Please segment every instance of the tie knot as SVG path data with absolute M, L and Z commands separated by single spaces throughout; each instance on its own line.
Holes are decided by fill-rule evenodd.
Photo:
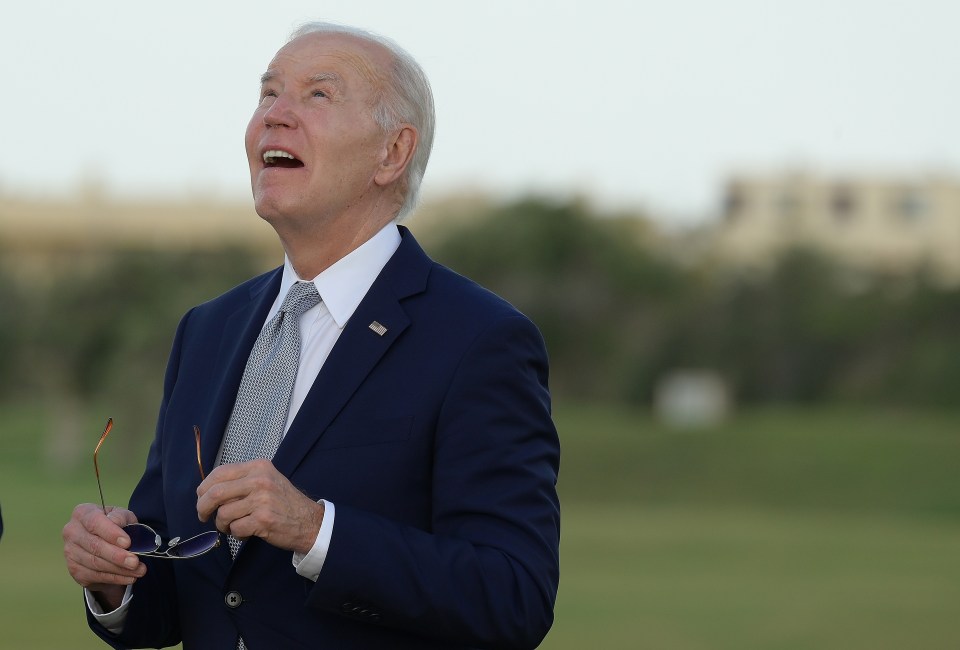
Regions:
M 281 312 L 287 313 L 297 318 L 321 301 L 314 282 L 304 282 L 300 281 L 295 283 L 289 290 L 280 308 Z

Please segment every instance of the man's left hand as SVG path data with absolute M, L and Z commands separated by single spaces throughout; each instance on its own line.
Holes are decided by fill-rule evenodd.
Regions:
M 218 530 L 242 540 L 258 536 L 276 547 L 304 554 L 310 551 L 317 537 L 324 514 L 324 505 L 309 498 L 292 485 L 288 479 L 277 470 L 270 461 L 261 459 L 242 463 L 222 465 L 214 469 L 198 487 L 197 509 L 200 520 L 205 522 L 213 515 Z

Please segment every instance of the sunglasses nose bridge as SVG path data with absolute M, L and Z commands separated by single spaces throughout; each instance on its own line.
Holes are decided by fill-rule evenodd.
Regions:
M 207 531 L 186 539 L 178 537 L 171 541 L 168 545 L 166 552 L 169 557 L 186 558 L 195 557 L 207 553 L 220 545 L 220 534 L 216 531 Z

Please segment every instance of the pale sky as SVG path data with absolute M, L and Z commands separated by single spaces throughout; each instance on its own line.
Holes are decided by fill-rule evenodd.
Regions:
M 829 173 L 960 174 L 960 86 L 958 80 L 960 4 L 952 0 L 670 0 L 660 2 L 597 0 L 405 0 L 224 1 L 30 0 L 0 7 L 0 56 L 5 88 L 0 105 L 0 191 L 66 192 L 93 177 L 117 194 L 177 194 L 203 192 L 243 198 L 250 195 L 242 134 L 257 100 L 258 78 L 292 29 L 306 20 L 321 19 L 361 26 L 394 38 L 420 61 L 431 80 L 437 101 L 438 131 L 423 189 L 426 197 L 468 187 L 501 194 L 587 195 L 605 204 L 642 206 L 678 223 L 703 218 L 715 211 L 724 179 L 732 172 L 807 169 Z

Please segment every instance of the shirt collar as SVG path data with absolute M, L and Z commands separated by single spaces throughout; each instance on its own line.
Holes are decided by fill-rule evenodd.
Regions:
M 329 267 L 312 280 L 316 287 L 321 298 L 339 329 L 343 328 L 386 264 L 400 245 L 401 239 L 398 229 L 394 223 L 390 223 L 356 249 Z M 268 321 L 277 312 L 291 286 L 300 279 L 295 272 L 289 259 L 285 257 L 280 289 L 278 295 L 267 319 Z

